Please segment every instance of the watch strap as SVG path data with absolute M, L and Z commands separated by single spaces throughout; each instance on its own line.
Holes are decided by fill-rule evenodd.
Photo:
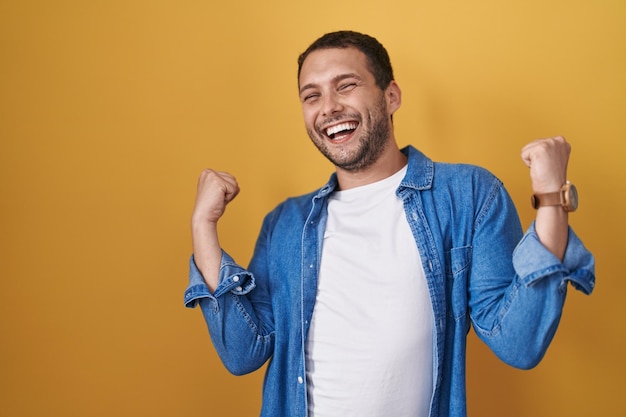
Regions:
M 540 194 L 535 194 L 531 196 L 531 201 L 532 207 L 536 209 L 540 207 L 549 206 L 562 206 L 562 191 L 560 190 L 555 192 Z

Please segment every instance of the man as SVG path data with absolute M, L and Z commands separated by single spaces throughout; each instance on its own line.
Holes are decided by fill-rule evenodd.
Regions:
M 306 128 L 313 143 L 337 167 L 329 182 L 315 193 L 286 200 L 266 216 L 248 270 L 238 265 L 219 245 L 216 227 L 227 205 L 240 191 L 233 175 L 206 169 L 200 177 L 192 222 L 194 256 L 190 264 L 190 284 L 184 296 L 187 307 L 200 304 L 215 347 L 226 367 L 235 375 L 255 371 L 269 359 L 263 394 L 262 416 L 345 416 L 424 417 L 465 415 L 465 355 L 467 331 L 472 324 L 478 335 L 503 361 L 520 368 L 531 368 L 539 362 L 553 337 L 561 315 L 568 281 L 588 294 L 594 286 L 594 260 L 568 225 L 568 212 L 576 208 L 575 189 L 567 182 L 566 171 L 571 146 L 561 137 L 535 141 L 523 148 L 522 159 L 529 167 L 537 209 L 536 221 L 523 236 L 515 208 L 501 182 L 483 169 L 474 166 L 434 163 L 411 146 L 400 150 L 395 140 L 392 117 L 401 104 L 401 91 L 394 78 L 386 50 L 373 37 L 346 31 L 324 34 L 299 57 L 299 91 Z

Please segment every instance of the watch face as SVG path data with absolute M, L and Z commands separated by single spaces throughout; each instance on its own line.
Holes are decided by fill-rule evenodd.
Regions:
M 568 192 L 568 197 L 569 195 L 568 202 L 568 211 L 575 211 L 578 207 L 578 195 L 576 187 L 574 185 L 570 185 Z

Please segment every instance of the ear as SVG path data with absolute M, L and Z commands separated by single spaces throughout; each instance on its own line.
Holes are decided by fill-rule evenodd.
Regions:
M 401 91 L 399 86 L 393 79 L 388 86 L 385 91 L 385 96 L 387 103 L 387 107 L 390 115 L 394 113 L 400 108 L 401 102 Z

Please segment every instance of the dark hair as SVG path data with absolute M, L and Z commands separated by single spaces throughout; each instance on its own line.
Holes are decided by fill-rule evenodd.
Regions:
M 352 31 L 338 31 L 325 34 L 310 45 L 298 58 L 298 81 L 299 79 L 303 63 L 310 53 L 319 49 L 342 48 L 354 47 L 360 51 L 366 56 L 369 68 L 375 79 L 376 84 L 383 90 L 387 88 L 390 82 L 394 80 L 393 71 L 388 53 L 382 44 L 372 36 Z

